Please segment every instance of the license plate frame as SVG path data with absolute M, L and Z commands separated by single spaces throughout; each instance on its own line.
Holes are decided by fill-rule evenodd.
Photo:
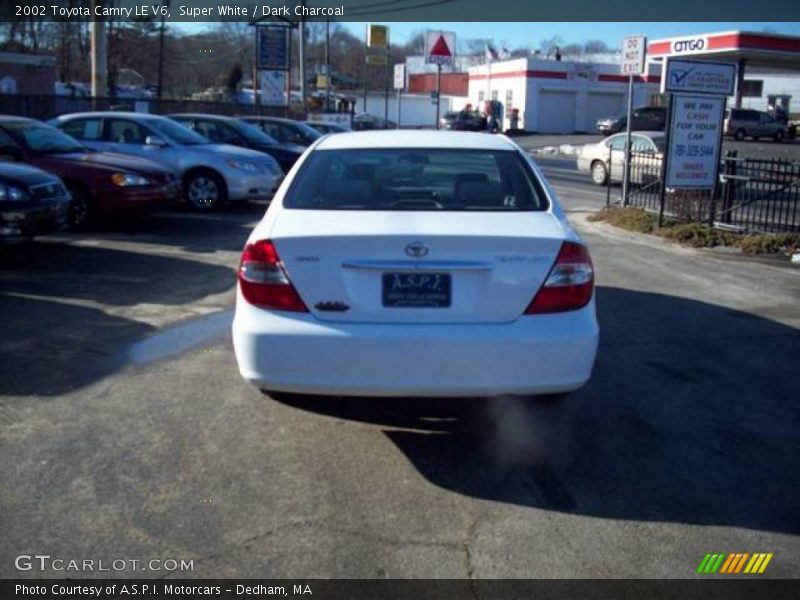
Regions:
M 382 276 L 382 306 L 388 308 L 450 308 L 452 301 L 452 278 L 450 273 L 432 272 L 384 272 Z

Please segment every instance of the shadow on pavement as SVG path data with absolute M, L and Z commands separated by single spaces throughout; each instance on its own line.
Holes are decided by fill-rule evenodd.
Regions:
M 184 207 L 177 207 L 173 209 L 132 219 L 106 219 L 87 232 L 79 232 L 63 234 L 73 239 L 92 238 L 103 238 L 119 241 L 173 246 L 183 250 L 198 253 L 212 253 L 219 250 L 240 251 L 244 246 L 245 242 L 255 223 L 261 219 L 266 209 L 266 204 L 246 203 L 233 204 L 221 210 L 199 213 Z
M 473 497 L 596 517 L 742 527 L 791 533 L 800 533 L 799 491 L 800 415 L 796 400 L 800 374 L 789 365 L 800 353 L 800 331 L 750 314 L 678 297 L 601 287 L 597 291 L 602 341 L 592 381 L 561 404 L 548 405 L 513 397 L 489 399 L 409 399 L 278 397 L 285 404 L 333 417 L 378 424 L 424 477 L 437 486 Z
M 121 351 L 156 331 L 152 325 L 126 316 L 129 306 L 146 305 L 141 310 L 150 311 L 156 320 L 165 318 L 163 305 L 176 307 L 169 320 L 181 321 L 181 307 L 191 308 L 193 303 L 210 295 L 232 289 L 235 284 L 233 269 L 169 256 L 159 256 L 93 246 L 81 246 L 48 242 L 4 248 L 0 254 L 0 312 L 3 331 L 0 342 L 0 394 L 53 396 L 83 387 L 125 366 L 130 360 Z M 195 316 L 194 312 L 186 311 L 186 317 Z M 172 340 L 173 344 L 186 342 Z

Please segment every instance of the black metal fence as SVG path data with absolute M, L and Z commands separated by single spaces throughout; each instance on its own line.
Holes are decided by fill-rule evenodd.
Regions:
M 776 158 L 740 158 L 735 151 L 729 151 L 721 161 L 718 182 L 714 190 L 667 190 L 662 195 L 662 160 L 660 156 L 648 153 L 632 153 L 630 182 L 627 200 L 624 204 L 644 209 L 674 221 L 706 223 L 715 227 L 745 232 L 800 232 L 800 162 Z M 619 173 L 616 177 L 613 163 L 611 167 L 612 179 L 621 180 L 622 165 L 615 170 Z
M 42 120 L 47 120 L 63 114 L 99 110 L 114 110 L 148 112 L 154 114 L 166 114 L 184 112 L 206 113 L 232 116 L 237 115 L 264 115 L 297 118 L 306 118 L 299 111 L 286 107 L 274 107 L 228 102 L 170 99 L 139 99 L 99 97 L 42 95 L 0 95 L 0 114 L 22 116 Z

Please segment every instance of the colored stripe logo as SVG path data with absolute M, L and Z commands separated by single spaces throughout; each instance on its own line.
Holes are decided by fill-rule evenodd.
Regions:
M 701 562 L 697 568 L 696 572 L 700 574 L 713 574 L 717 573 L 724 574 L 762 574 L 773 557 L 773 553 L 732 553 L 728 554 L 722 553 L 710 553 L 705 555 Z

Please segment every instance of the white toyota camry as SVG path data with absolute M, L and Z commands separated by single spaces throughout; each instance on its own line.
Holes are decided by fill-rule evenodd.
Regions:
M 576 390 L 590 378 L 599 336 L 594 301 L 594 269 L 586 246 L 568 223 L 553 192 L 532 160 L 509 138 L 478 133 L 410 131 L 379 131 L 326 136 L 311 146 L 286 177 L 264 217 L 248 239 L 241 258 L 233 333 L 235 352 L 242 377 L 264 391 L 363 396 L 431 396 L 552 395 Z

